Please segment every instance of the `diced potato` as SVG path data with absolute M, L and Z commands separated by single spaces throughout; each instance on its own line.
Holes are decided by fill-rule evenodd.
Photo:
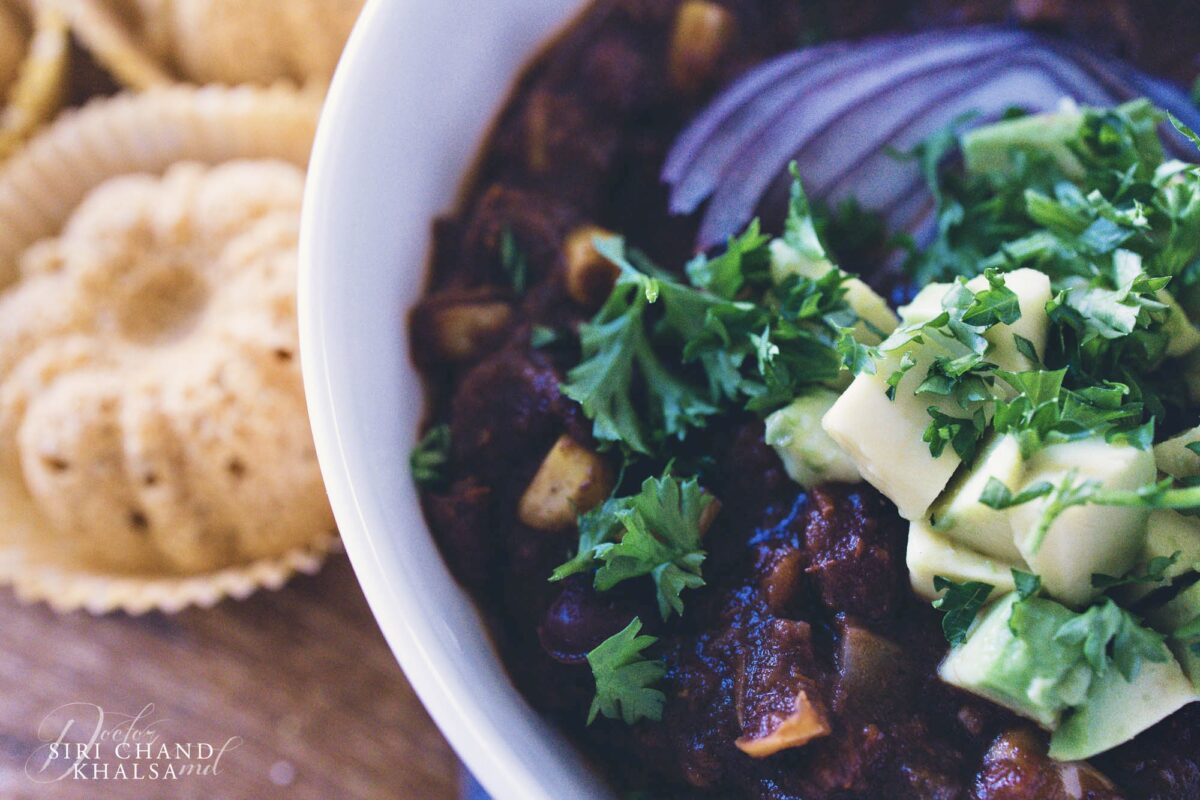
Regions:
M 1092 574 L 1124 575 L 1134 566 L 1145 546 L 1148 509 L 1079 505 L 1067 509 L 1057 517 L 1038 546 L 1034 535 L 1049 499 L 1041 499 L 1014 507 L 1009 511 L 1017 547 L 1033 571 L 1041 576 L 1046 591 L 1053 597 L 1069 604 L 1082 605 L 1099 594 L 1091 581 Z M 1044 480 L 1058 486 L 1071 470 L 1076 472 L 1078 480 L 1097 480 L 1105 490 L 1131 490 L 1152 483 L 1156 477 L 1153 453 L 1130 446 L 1108 444 L 1102 439 L 1091 439 L 1045 447 L 1030 460 L 1026 476 L 1027 486 Z
M 1011 325 L 998 324 L 987 330 L 984 335 L 990 345 L 986 358 L 1003 369 L 1017 373 L 1038 367 L 1018 350 L 1014 336 L 1020 336 L 1032 343 L 1039 356 L 1044 356 L 1049 320 L 1045 307 L 1051 296 L 1050 278 L 1044 273 L 1036 270 L 1022 268 L 1003 275 L 1005 286 L 1017 295 L 1021 316 Z M 984 291 L 989 285 L 985 276 L 980 276 L 968 282 L 968 288 L 976 292 Z
M 806 488 L 824 482 L 839 482 L 854 483 L 862 480 L 854 463 L 822 428 L 821 420 L 838 398 L 838 393 L 825 389 L 814 389 L 799 397 L 789 405 L 769 415 L 765 421 L 765 440 L 778 454 L 791 478 Z
M 1154 446 L 1153 453 L 1158 470 L 1177 478 L 1185 478 L 1200 475 L 1200 455 L 1188 449 L 1188 445 L 1200 442 L 1200 427 L 1196 427 Z
M 594 246 L 594 241 L 597 237 L 608 238 L 615 236 L 612 232 L 594 225 L 584 225 L 574 229 L 566 238 L 564 248 L 567 293 L 576 302 L 588 308 L 597 308 L 605 301 L 620 273 L 619 268 L 599 253 Z
M 565 434 L 556 441 L 518 503 L 518 516 L 522 523 L 538 530 L 555 531 L 569 528 L 575 524 L 578 515 L 596 506 L 608 496 L 613 486 L 612 472 L 605 460 Z
M 509 303 L 497 298 L 493 293 L 478 292 L 458 297 L 439 297 L 432 300 L 419 310 L 419 318 L 414 318 L 414 328 L 428 327 L 428 339 L 436 356 L 451 361 L 469 361 L 492 349 L 498 336 L 512 319 L 512 309 Z
M 896 504 L 902 516 L 910 520 L 924 518 L 934 500 L 939 496 L 962 461 L 951 446 L 934 459 L 922 437 L 931 420 L 926 408 L 935 407 L 952 416 L 968 415 L 952 398 L 925 393 L 918 395 L 914 391 L 923 382 L 931 364 L 938 355 L 959 355 L 953 344 L 927 334 L 924 345 L 910 343 L 889 352 L 878 362 L 876 374 L 860 374 L 822 419 L 823 428 L 857 466 L 861 475 Z M 904 352 L 910 352 L 916 363 L 898 384 L 893 401 L 886 396 L 888 377 L 899 368 Z
M 1016 590 L 1012 574 L 1013 564 L 993 559 L 955 543 L 930 529 L 925 522 L 917 520 L 910 523 L 906 560 L 914 592 L 925 599 L 934 600 L 941 594 L 934 589 L 934 577 L 941 576 L 959 583 L 974 581 L 982 582 L 996 587 L 994 597 Z
M 779 722 L 768 735 L 759 738 L 741 737 L 735 741 L 736 746 L 743 752 L 754 758 L 764 758 L 786 749 L 802 746 L 813 739 L 825 736 L 831 732 L 831 727 L 822 708 L 810 699 L 806 690 L 800 690 L 795 699 L 793 712 Z
M 677 11 L 669 52 L 669 76 L 674 87 L 687 92 L 695 91 L 703 87 L 714 75 L 720 59 L 726 51 L 736 32 L 736 20 L 731 11 L 719 4 L 708 0 L 684 0 Z
M 931 521 L 934 529 L 948 538 L 984 554 L 1014 564 L 1022 564 L 1023 560 L 1014 542 L 1012 527 L 1007 510 L 998 511 L 979 502 L 990 479 L 996 479 L 1012 490 L 1021 485 L 1024 472 L 1024 462 L 1017 439 L 1012 436 L 995 437 L 983 447 L 970 471 L 961 470 L 943 495 L 933 506 Z

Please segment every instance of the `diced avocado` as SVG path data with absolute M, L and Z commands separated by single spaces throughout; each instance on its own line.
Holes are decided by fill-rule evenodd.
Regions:
M 1191 682 L 1194 689 L 1200 691 L 1200 655 L 1195 648 L 1195 641 L 1183 642 L 1173 639 L 1168 641 L 1169 646 L 1179 662 L 1184 673 Z
M 1163 606 L 1148 613 L 1146 617 L 1148 623 L 1158 631 L 1166 633 L 1173 633 L 1200 616 L 1200 582 L 1189 587 Z
M 930 321 L 943 312 L 942 300 L 953 284 L 947 283 L 929 283 L 919 291 L 915 297 L 907 305 L 901 306 L 898 310 L 901 319 L 906 324 L 917 324 Z
M 1011 325 L 998 324 L 988 329 L 984 334 L 990 345 L 987 358 L 1002 369 L 1017 372 L 1037 367 L 1018 349 L 1014 335 L 1018 335 L 1030 341 L 1038 354 L 1044 353 L 1049 320 L 1045 307 L 1051 296 L 1050 280 L 1045 273 L 1031 269 L 1019 269 L 1003 275 L 1005 286 L 1017 295 L 1021 316 Z M 953 284 L 945 283 L 932 283 L 925 286 L 909 303 L 899 309 L 900 318 L 908 325 L 927 322 L 943 312 L 942 300 Z M 979 276 L 967 282 L 967 288 L 977 293 L 990 287 L 986 277 Z
M 1012 575 L 1012 565 L 989 558 L 966 547 L 962 547 L 930 529 L 924 521 L 914 520 L 910 525 L 906 556 L 912 587 L 918 595 L 929 600 L 935 599 L 941 594 L 934 589 L 934 577 L 941 576 L 959 583 L 977 581 L 994 586 L 997 595 L 1014 591 L 1015 587 Z
M 1200 442 L 1200 427 L 1196 427 L 1154 446 L 1154 455 L 1157 467 L 1161 471 L 1176 478 L 1192 477 L 1200 474 L 1200 455 L 1188 449 L 1188 445 Z
M 1008 172 L 1017 167 L 1013 157 L 1019 152 L 1048 154 L 1068 178 L 1082 178 L 1084 174 L 1083 166 L 1067 144 L 1078 132 L 1084 113 L 1072 104 L 1055 112 L 1028 116 L 999 122 L 971 130 L 962 136 L 962 149 L 966 170 L 973 175 L 991 172 Z
M 1025 564 L 1015 544 L 1008 511 L 998 511 L 981 503 L 980 499 L 990 479 L 994 478 L 1013 490 L 1020 485 L 1024 471 L 1024 462 L 1017 439 L 1012 436 L 994 436 L 980 451 L 973 466 L 968 470 L 960 470 L 948 488 L 933 506 L 931 513 L 932 528 L 946 537 L 988 556 L 994 557 L 1015 565 Z
M 885 300 L 860 279 L 851 277 L 844 284 L 846 290 L 845 301 L 860 319 L 854 328 L 854 335 L 859 342 L 869 345 L 876 345 L 886 336 L 893 332 L 898 324 L 898 319 Z M 814 259 L 806 256 L 778 238 L 771 243 L 771 274 L 774 281 L 779 284 L 788 276 L 794 274 L 811 279 L 818 279 L 836 267 L 827 259 Z
M 1090 580 L 1093 574 L 1124 575 L 1133 567 L 1144 548 L 1148 509 L 1081 505 L 1070 507 L 1057 516 L 1038 544 L 1037 529 L 1050 498 L 1044 498 L 1013 507 L 1009 512 L 1017 548 L 1032 571 L 1041 576 L 1044 588 L 1053 597 L 1073 605 L 1084 604 L 1099 593 Z M 1078 480 L 1097 480 L 1103 489 L 1132 490 L 1152 483 L 1157 476 L 1152 452 L 1125 445 L 1110 444 L 1098 438 L 1048 446 L 1037 453 L 1028 461 L 1024 488 L 1043 481 L 1059 486 L 1070 472 L 1075 472 Z
M 802 486 L 810 487 L 822 482 L 837 482 L 854 483 L 862 480 L 854 463 L 821 426 L 821 420 L 838 398 L 838 393 L 827 389 L 814 389 L 797 398 L 789 405 L 769 415 L 765 421 L 765 440 L 780 457 L 790 477 Z
M 1017 594 L 1010 594 L 986 610 L 963 644 L 951 651 L 939 668 L 939 676 L 946 682 L 991 700 L 1050 729 L 1056 727 L 1063 713 L 1084 700 L 1093 674 L 1083 655 L 1081 646 L 1065 644 L 1055 639 L 1055 633 L 1076 615 L 1064 606 L 1048 600 L 1034 598 L 1018 603 Z
M 1023 268 L 1002 275 L 1006 287 L 1017 295 L 1021 315 L 1012 325 L 998 324 L 985 331 L 984 335 L 990 346 L 986 356 L 987 360 L 998 365 L 1001 369 L 1016 372 L 1033 369 L 1038 366 L 1018 349 L 1015 336 L 1020 336 L 1033 344 L 1036 353 L 1040 356 L 1044 355 L 1049 321 L 1045 306 L 1051 298 L 1051 287 L 1049 277 L 1041 271 Z M 967 287 L 977 293 L 988 288 L 989 284 L 983 275 L 968 281 Z
M 1165 325 L 1165 330 L 1169 336 L 1166 353 L 1168 357 L 1180 357 L 1189 353 L 1200 346 L 1200 330 L 1190 321 L 1182 307 L 1167 290 L 1163 289 L 1156 294 L 1156 299 L 1168 305 L 1168 315 Z
M 1118 746 L 1157 723 L 1187 704 L 1200 698 L 1176 660 L 1171 656 L 1166 662 L 1157 663 L 1144 659 L 1138 673 L 1132 682 L 1127 681 L 1116 668 L 1110 668 L 1094 680 L 1085 702 L 1065 716 L 1061 725 L 1052 735 L 1049 754 L 1054 759 L 1065 761 L 1083 760 Z
M 1174 580 L 1197 569 L 1200 564 L 1200 518 L 1187 516 L 1171 510 L 1162 509 L 1151 511 L 1147 524 L 1146 542 L 1139 563 L 1133 572 L 1144 576 L 1153 560 L 1178 555 L 1175 561 L 1162 572 L 1163 580 L 1157 583 L 1137 583 L 1122 588 L 1122 599 L 1130 603 L 1137 601 L 1156 589 L 1164 587 Z
M 926 334 L 922 346 L 910 341 L 890 351 L 886 340 L 882 346 L 885 356 L 878 361 L 876 374 L 859 374 L 825 416 L 822 423 L 825 430 L 857 466 L 861 475 L 896 504 L 902 516 L 908 520 L 924 518 L 931 504 L 942 491 L 962 461 L 949 446 L 935 459 L 921 437 L 931 421 L 927 408 L 933 406 L 952 416 L 967 415 L 952 398 L 925 393 L 917 395 L 915 390 L 924 380 L 931 364 L 940 355 L 960 356 L 962 351 L 954 349 L 957 344 Z M 893 401 L 887 397 L 887 378 L 900 368 L 903 353 L 910 353 L 915 362 L 898 383 Z

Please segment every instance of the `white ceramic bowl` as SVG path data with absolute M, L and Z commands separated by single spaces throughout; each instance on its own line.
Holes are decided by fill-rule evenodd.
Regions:
M 314 148 L 307 185 L 301 247 L 300 316 L 303 371 L 318 454 L 342 537 L 373 612 L 412 685 L 457 752 L 496 800 L 527 800 L 609 796 L 609 792 L 556 730 L 533 712 L 511 685 L 472 602 L 450 576 L 429 534 L 408 472 L 408 457 L 424 408 L 421 379 L 410 361 L 405 312 L 423 291 L 432 219 L 452 206 L 489 126 L 521 66 L 583 4 L 576 0 L 370 0 L 353 33 L 333 83 Z

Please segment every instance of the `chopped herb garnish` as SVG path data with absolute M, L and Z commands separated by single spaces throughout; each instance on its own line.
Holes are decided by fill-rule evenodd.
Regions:
M 501 265 L 514 291 L 518 294 L 523 294 L 527 286 L 529 268 L 527 260 L 517 243 L 516 238 L 511 228 L 505 226 L 500 235 L 500 255 Z
M 1078 616 L 1062 625 L 1054 636 L 1056 640 L 1069 644 L 1082 644 L 1085 657 L 1096 675 L 1103 675 L 1111 662 L 1126 680 L 1132 682 L 1139 674 L 1143 660 L 1161 664 L 1170 658 L 1163 636 L 1142 626 L 1133 616 L 1110 599 L 1106 599 L 1103 603 L 1091 607 Z
M 701 544 L 701 523 L 706 509 L 714 499 L 703 492 L 695 479 L 683 480 L 667 475 L 661 478 L 645 480 L 638 494 L 608 501 L 579 519 L 580 547 L 575 557 L 555 570 L 550 580 L 560 580 L 570 575 L 596 568 L 594 583 L 597 590 L 606 591 L 622 581 L 648 575 L 654 580 L 660 613 L 665 621 L 672 613 L 683 614 L 682 591 L 702 587 L 701 566 L 706 556 Z
M 621 719 L 629 726 L 643 719 L 660 720 L 666 697 L 660 690 L 651 687 L 665 675 L 665 668 L 661 662 L 644 658 L 642 652 L 658 640 L 654 637 L 639 634 L 642 627 L 640 618 L 635 617 L 626 628 L 610 637 L 588 653 L 587 658 L 595 680 L 596 692 L 588 713 L 588 725 L 592 724 L 599 714 L 611 719 Z
M 534 325 L 531 330 L 530 339 L 530 345 L 535 349 L 540 349 L 548 347 L 560 341 L 562 339 L 560 332 L 547 326 L 539 325 Z
M 933 607 L 943 611 L 942 628 L 947 641 L 953 646 L 958 646 L 966 640 L 967 634 L 979 611 L 986 603 L 995 587 L 989 584 L 973 581 L 957 583 L 942 576 L 935 576 L 933 583 L 935 591 L 941 592 L 945 589 L 945 594 L 933 602 Z
M 430 428 L 410 454 L 410 469 L 414 481 L 420 488 L 431 489 L 441 488 L 448 481 L 449 459 L 451 440 L 451 433 L 449 425 L 441 424 Z
M 1183 552 L 1176 551 L 1170 556 L 1161 556 L 1153 558 L 1148 562 L 1144 573 L 1138 574 L 1130 574 L 1123 577 L 1118 577 L 1097 573 L 1093 574 L 1091 580 L 1093 587 L 1103 590 L 1107 590 L 1119 586 L 1135 584 L 1159 584 L 1166 581 L 1165 572 L 1176 563 Z
M 1019 599 L 1026 600 L 1037 595 L 1041 591 L 1042 583 L 1040 576 L 1024 572 L 1013 568 L 1011 572 Z

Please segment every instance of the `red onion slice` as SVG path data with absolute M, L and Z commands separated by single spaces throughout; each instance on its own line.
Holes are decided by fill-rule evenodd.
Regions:
M 969 110 L 980 112 L 975 124 L 995 119 L 1008 107 L 1019 106 L 1033 112 L 1052 110 L 1066 96 L 1086 105 L 1111 105 L 1144 95 L 1200 130 L 1200 112 L 1180 90 L 1118 61 L 1095 55 L 1074 44 L 1015 29 L 985 27 L 944 30 L 820 46 L 777 58 L 744 76 L 706 109 L 678 139 L 664 167 L 663 180 L 671 186 L 670 206 L 673 213 L 692 213 L 708 200 L 698 239 L 700 248 L 715 246 L 742 229 L 757 211 L 781 206 L 787 193 L 787 163 L 796 159 L 811 194 L 835 201 L 854 195 L 866 207 L 882 212 L 892 228 L 925 238 L 932 220 L 932 203 L 917 165 L 888 156 L 889 148 L 906 150 Z M 1195 149 L 1167 125 L 1168 148 L 1173 155 L 1195 159 Z

